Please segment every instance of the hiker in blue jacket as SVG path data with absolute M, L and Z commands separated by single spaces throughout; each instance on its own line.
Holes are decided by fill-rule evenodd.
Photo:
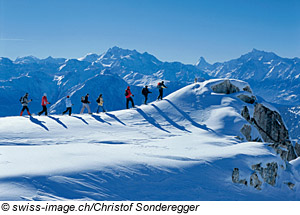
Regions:
M 69 116 L 71 116 L 72 111 L 72 107 L 73 105 L 71 101 L 69 94 L 66 98 L 65 103 L 66 103 L 66 107 L 67 109 L 62 113 L 63 115 L 69 111 Z

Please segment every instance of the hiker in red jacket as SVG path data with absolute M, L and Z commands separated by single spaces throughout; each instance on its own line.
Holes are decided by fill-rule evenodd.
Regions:
M 132 97 L 135 96 L 131 93 L 130 88 L 130 87 L 129 85 L 125 91 L 126 101 L 126 108 L 129 109 L 129 101 L 131 101 L 133 109 L 134 107 L 134 103 Z
M 41 104 L 43 108 L 43 110 L 37 114 L 40 116 L 43 112 L 44 114 L 44 111 L 46 116 L 47 114 L 47 109 L 46 105 L 49 104 L 50 104 L 47 100 L 47 96 L 45 92 L 42 98 L 42 103 Z
M 163 98 L 163 89 L 166 88 L 168 88 L 164 85 L 164 81 L 160 82 L 159 82 L 157 86 L 157 87 L 159 90 L 159 97 L 158 95 L 157 100 L 160 100 L 158 99 L 162 100 Z

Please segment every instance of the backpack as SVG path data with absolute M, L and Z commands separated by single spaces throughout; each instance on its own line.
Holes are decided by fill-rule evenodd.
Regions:
M 146 89 L 147 88 L 143 88 L 142 90 L 142 94 L 145 95 L 147 94 Z
M 100 97 L 98 97 L 96 101 L 98 103 L 100 103 Z
M 129 91 L 125 90 L 125 96 L 128 96 L 128 92 Z
M 161 84 L 162 83 L 158 82 L 157 87 L 158 88 L 160 89 L 161 88 Z
M 85 99 L 85 97 L 83 95 L 81 98 L 81 102 L 83 103 Z
M 23 102 L 23 95 L 19 100 L 22 104 Z

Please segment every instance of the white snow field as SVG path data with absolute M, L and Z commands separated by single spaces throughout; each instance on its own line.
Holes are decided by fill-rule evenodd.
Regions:
M 253 113 L 253 106 L 245 103 L 236 97 L 238 93 L 228 95 L 213 93 L 210 86 L 223 80 L 210 80 L 203 82 L 189 85 L 173 93 L 162 100 L 132 109 L 90 115 L 86 114 L 69 116 L 65 115 L 6 117 L 0 118 L 0 200 L 300 200 L 299 175 L 300 168 L 299 159 L 288 163 L 283 162 L 266 143 L 254 142 L 244 142 L 235 136 L 243 137 L 239 130 L 248 122 L 239 114 L 245 104 Z M 261 191 L 249 186 L 249 178 L 252 172 L 251 165 L 259 163 L 265 164 L 273 161 L 285 167 L 278 169 L 278 177 L 275 186 L 263 183 Z M 240 178 L 248 180 L 248 186 L 232 183 L 232 172 L 234 168 L 240 168 Z M 291 181 L 296 184 L 292 191 L 284 183 Z M 231 80 L 235 85 L 244 86 L 245 82 Z

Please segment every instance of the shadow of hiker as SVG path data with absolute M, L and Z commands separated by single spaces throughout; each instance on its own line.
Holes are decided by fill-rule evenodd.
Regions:
M 105 114 L 114 119 L 125 126 L 127 125 L 118 118 L 114 115 L 109 113 L 105 113 Z
M 209 131 L 213 133 L 217 133 L 215 131 L 209 128 L 205 125 L 202 125 L 194 121 L 188 114 L 181 110 L 174 104 L 169 100 L 167 99 L 163 99 L 166 101 L 171 105 L 186 119 L 194 126 L 199 128 L 205 130 Z
M 33 117 L 32 116 L 31 114 L 29 118 L 31 122 L 40 126 L 46 130 L 49 131 L 49 129 L 42 123 L 46 123 L 43 121 L 41 121 Z
M 171 119 L 160 109 L 155 105 L 153 104 L 150 105 L 153 106 L 163 118 L 165 118 L 166 121 L 176 128 L 180 130 L 185 131 L 191 133 L 190 131 L 185 128 L 185 127 L 178 124 Z
M 170 132 L 161 127 L 155 120 L 155 119 L 149 116 L 139 108 L 136 108 L 136 111 L 147 121 L 154 126 L 161 130 L 165 132 L 170 133 Z
M 59 118 L 51 117 L 53 116 L 47 116 L 50 118 L 57 122 L 57 123 L 61 125 L 65 128 L 68 129 L 68 128 L 62 121 L 61 122 Z
M 102 123 L 106 123 L 110 125 L 112 124 L 102 119 L 100 116 L 92 114 L 91 116 L 96 120 Z
M 86 124 L 88 125 L 90 123 L 86 122 L 86 120 L 85 120 L 81 117 L 75 116 L 71 116 L 73 117 L 81 120 Z

